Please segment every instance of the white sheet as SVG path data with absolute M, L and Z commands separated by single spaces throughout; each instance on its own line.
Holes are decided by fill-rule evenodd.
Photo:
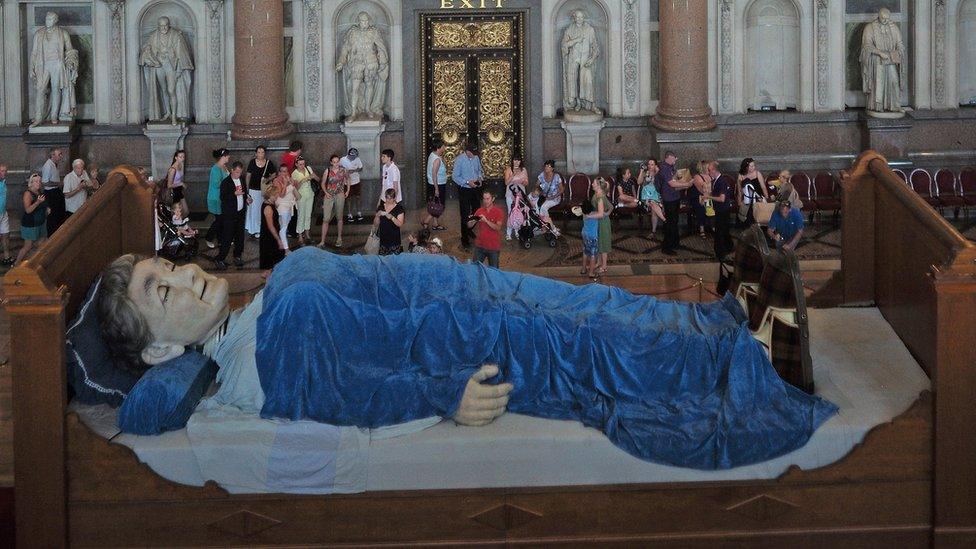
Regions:
M 307 422 L 269 422 L 251 415 L 217 420 L 199 410 L 191 419 L 191 429 L 156 437 L 120 436 L 114 440 L 134 448 L 138 456 L 167 479 L 200 486 L 205 478 L 214 478 L 232 492 L 269 491 L 327 493 L 321 471 L 334 470 L 331 491 L 361 491 L 670 482 L 775 478 L 794 464 L 806 469 L 824 466 L 844 457 L 874 427 L 901 415 L 931 383 L 876 308 L 809 310 L 816 391 L 839 406 L 841 412 L 821 427 L 805 447 L 775 460 L 731 470 L 708 472 L 659 465 L 639 460 L 616 448 L 599 432 L 574 422 L 547 420 L 507 413 L 487 427 L 473 428 L 443 422 L 422 431 L 431 422 L 373 431 L 354 430 L 358 435 L 336 441 L 335 428 Z

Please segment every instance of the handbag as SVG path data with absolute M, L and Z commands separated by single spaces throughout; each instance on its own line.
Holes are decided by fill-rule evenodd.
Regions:
M 433 217 L 440 217 L 444 212 L 444 205 L 439 202 L 435 199 L 432 199 L 427 202 L 427 213 Z
M 516 230 L 519 230 L 525 222 L 525 220 L 521 195 L 517 195 L 512 210 L 509 215 L 508 224 L 509 228 Z
M 380 246 L 380 240 L 378 236 L 375 231 L 371 231 L 367 239 L 363 249 L 365 255 L 378 255 Z
M 704 207 L 705 217 L 714 217 L 716 213 L 714 207 L 713 201 L 709 198 L 705 203 Z

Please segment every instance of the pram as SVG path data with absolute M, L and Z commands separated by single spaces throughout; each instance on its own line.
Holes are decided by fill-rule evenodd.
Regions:
M 160 256 L 173 261 L 194 259 L 198 252 L 198 238 L 179 235 L 179 228 L 172 221 L 172 209 L 160 201 L 156 206 L 157 225 L 159 229 L 160 246 L 158 252 Z
M 516 185 L 509 186 L 513 196 L 512 209 L 509 213 L 509 224 L 514 228 L 517 223 L 518 239 L 524 249 L 531 249 L 534 237 L 544 235 L 550 247 L 556 247 L 560 233 L 557 227 L 549 220 L 544 220 L 536 208 L 526 196 L 522 188 Z

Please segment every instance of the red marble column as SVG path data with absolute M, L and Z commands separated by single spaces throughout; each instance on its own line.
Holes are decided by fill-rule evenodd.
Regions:
M 660 35 L 660 67 L 661 99 L 651 123 L 663 131 L 689 132 L 710 130 L 716 126 L 708 100 L 708 71 L 707 0 L 661 0 L 659 5 Z
M 283 51 L 283 3 L 279 0 L 236 0 L 234 6 L 235 83 L 236 111 L 232 119 L 232 137 L 236 139 L 269 139 L 278 138 L 292 133 L 293 127 L 285 110 Z

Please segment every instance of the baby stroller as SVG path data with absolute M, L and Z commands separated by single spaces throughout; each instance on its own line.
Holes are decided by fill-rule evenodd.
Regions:
M 198 238 L 179 235 L 179 228 L 172 221 L 173 211 L 166 205 L 160 202 L 156 207 L 157 223 L 159 228 L 160 244 L 159 255 L 172 261 L 184 260 L 188 261 L 194 258 L 198 252 Z
M 544 220 L 520 187 L 514 185 L 510 187 L 513 195 L 512 210 L 509 214 L 509 225 L 518 230 L 518 239 L 522 247 L 527 250 L 531 248 L 534 237 L 544 235 L 550 247 L 556 248 L 560 232 L 551 221 Z

